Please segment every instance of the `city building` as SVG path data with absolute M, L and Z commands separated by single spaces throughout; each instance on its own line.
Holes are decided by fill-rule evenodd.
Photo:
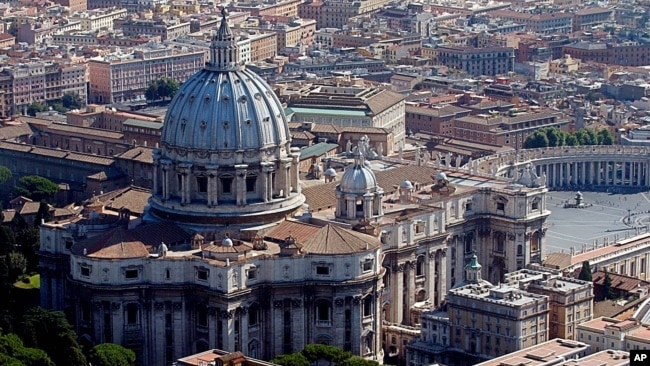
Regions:
M 141 35 L 156 36 L 160 36 L 162 41 L 169 40 L 174 40 L 190 33 L 190 23 L 181 21 L 178 19 L 171 21 L 159 21 L 144 19 L 129 19 L 121 24 L 122 31 L 125 36 L 134 37 Z
M 289 110 L 287 111 L 292 121 L 299 122 L 314 122 L 318 124 L 330 124 L 341 127 L 375 127 L 388 129 L 393 135 L 393 145 L 381 147 L 387 154 L 398 149 L 404 144 L 405 134 L 405 124 L 404 120 L 405 96 L 391 91 L 372 87 L 355 87 L 319 85 L 311 88 L 302 94 L 293 96 L 288 103 Z
M 587 343 L 561 339 L 554 339 L 518 351 L 477 364 L 476 366 L 493 366 L 519 364 L 523 364 L 531 366 L 564 365 L 575 365 L 590 364 L 594 361 L 600 365 L 609 365 L 610 358 L 605 358 L 604 361 L 599 358 L 589 356 L 592 350 Z M 619 365 L 614 358 L 612 365 Z M 624 352 L 618 355 L 626 354 Z M 621 351 L 613 351 L 612 353 L 617 352 Z
M 440 46 L 435 51 L 435 61 L 450 68 L 461 70 L 470 75 L 493 75 L 506 74 L 514 70 L 514 49 L 510 47 L 488 47 L 484 48 L 466 47 L 460 47 Z
M 577 325 L 592 319 L 594 292 L 592 283 L 568 277 L 564 277 L 545 272 L 523 269 L 518 271 L 506 273 L 504 283 L 511 286 L 519 288 L 528 292 L 548 296 L 549 302 L 548 330 L 550 339 L 559 338 L 571 340 L 577 340 Z
M 96 9 L 75 14 L 68 18 L 70 20 L 79 22 L 82 30 L 84 31 L 99 30 L 103 29 L 108 30 L 112 30 L 114 20 L 126 17 L 127 13 L 127 9 L 121 8 L 110 8 L 108 9 Z
M 579 59 L 583 62 L 595 62 L 613 65 L 634 66 L 644 66 L 650 64 L 650 44 L 633 42 L 631 41 L 619 43 L 592 42 L 584 41 L 575 43 L 569 44 L 563 46 L 563 52 L 568 55 L 574 58 Z
M 507 21 L 510 21 L 526 25 L 526 30 L 533 33 L 543 35 L 562 34 L 571 33 L 573 30 L 573 24 L 574 14 L 569 12 L 565 13 L 553 12 L 534 14 L 504 9 L 493 11 L 488 14 L 491 18 L 496 18 Z
M 3 68 L 0 72 L 0 91 L 4 96 L 3 101 L 0 105 L 0 117 L 6 117 L 25 112 L 29 105 L 35 102 L 45 103 L 61 99 L 63 95 L 70 93 L 79 95 L 80 99 L 85 103 L 87 94 L 86 83 L 87 78 L 85 64 L 70 65 L 49 60 L 45 60 L 23 63 Z
M 170 78 L 181 84 L 205 65 L 205 54 L 204 50 L 185 49 L 150 43 L 129 53 L 115 53 L 91 58 L 88 63 L 89 85 L 89 102 L 101 104 L 119 103 L 134 100 L 143 100 L 145 91 L 153 80 L 158 80 L 162 78 Z
M 463 139 L 496 145 L 501 145 L 510 146 L 517 149 L 523 148 L 523 144 L 527 136 L 539 128 L 544 127 L 556 127 L 564 130 L 568 128 L 569 122 L 553 111 L 548 110 L 535 113 L 525 113 L 513 116 L 507 116 L 483 114 L 461 117 L 454 120 L 454 136 Z

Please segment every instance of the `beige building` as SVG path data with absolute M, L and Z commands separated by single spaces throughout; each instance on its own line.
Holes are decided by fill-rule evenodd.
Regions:
M 127 9 L 121 8 L 110 8 L 108 9 L 95 9 L 75 14 L 69 18 L 72 21 L 78 21 L 81 25 L 81 30 L 85 31 L 105 29 L 108 30 L 112 30 L 114 20 L 126 17 L 127 13 Z
M 585 343 L 562 339 L 554 339 L 518 351 L 477 364 L 476 366 L 493 366 L 516 365 L 539 366 L 564 365 L 592 365 L 591 361 L 601 366 L 628 365 L 617 362 L 610 357 L 605 358 L 605 363 L 599 358 L 591 358 L 588 356 L 591 350 L 589 345 Z M 614 361 L 611 364 L 606 361 Z
M 341 127 L 375 127 L 387 129 L 392 132 L 394 141 L 392 146 L 381 146 L 386 155 L 404 145 L 405 137 L 405 104 L 403 95 L 387 90 L 372 87 L 354 86 L 343 86 L 315 85 L 301 95 L 297 95 L 288 102 L 290 118 L 295 122 L 314 122 L 318 124 L 329 124 Z
M 135 49 L 132 53 L 126 54 L 116 53 L 93 58 L 88 62 L 90 89 L 90 102 L 101 104 L 119 103 L 143 97 L 146 89 L 152 81 L 167 77 L 171 78 L 181 83 L 203 67 L 205 62 L 205 53 L 201 50 L 183 50 L 172 47 L 152 44 Z
M 232 10 L 240 12 L 249 12 L 251 16 L 274 16 L 291 17 L 298 16 L 298 7 L 302 0 L 281 0 L 261 4 L 260 2 L 252 1 L 239 1 L 231 3 L 229 10 Z
M 454 119 L 454 137 L 488 144 L 509 146 L 518 149 L 523 148 L 523 144 L 528 135 L 542 127 L 556 127 L 565 130 L 569 126 L 569 121 L 562 118 L 559 113 L 550 110 L 534 113 L 525 113 L 513 116 L 508 116 L 481 114 Z
M 596 352 L 609 349 L 632 350 L 646 350 L 650 349 L 650 331 L 647 324 L 643 324 L 638 320 L 632 318 L 627 320 L 621 320 L 604 317 L 600 317 L 578 325 L 577 335 L 579 341 L 590 345 L 592 352 Z
M 570 73 L 577 72 L 580 67 L 581 60 L 573 58 L 568 54 L 559 59 L 549 61 L 549 72 L 557 74 L 566 74 Z
M 514 49 L 510 47 L 492 47 L 478 48 L 467 46 L 461 46 L 455 47 L 447 46 L 443 46 L 435 49 L 434 61 L 453 69 L 461 70 L 471 75 L 493 75 L 506 74 L 514 70 Z
M 86 65 L 69 65 L 48 61 L 37 61 L 6 67 L 0 74 L 0 92 L 4 95 L 0 114 L 5 117 L 25 111 L 28 106 L 34 102 L 45 103 L 59 99 L 67 93 L 77 93 L 85 104 L 86 100 Z
M 173 21 L 160 21 L 141 19 L 130 19 L 120 25 L 125 36 L 134 37 L 140 35 L 160 36 L 162 41 L 169 40 L 173 40 L 184 35 L 190 34 L 190 23 L 177 19 Z
M 378 11 L 390 1 L 386 0 L 362 0 L 358 1 L 340 0 L 325 0 L 320 10 L 321 19 L 317 19 L 319 28 L 342 28 L 348 22 L 350 18 L 361 15 L 369 15 Z
M 508 285 L 520 288 L 529 292 L 548 296 L 550 309 L 548 325 L 549 331 L 549 338 L 561 338 L 571 340 L 577 339 L 577 325 L 592 319 L 593 309 L 593 283 L 568 277 L 564 277 L 545 272 L 523 269 L 518 271 L 507 273 L 504 282 Z

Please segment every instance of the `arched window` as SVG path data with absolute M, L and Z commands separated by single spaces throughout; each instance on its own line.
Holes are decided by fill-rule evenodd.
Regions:
M 233 176 L 227 175 L 223 175 L 225 176 L 220 177 L 221 188 L 221 192 L 225 194 L 229 194 L 232 193 L 232 185 L 234 178 Z
M 248 323 L 249 327 L 251 327 L 259 325 L 260 319 L 260 308 L 258 303 L 254 303 L 249 307 L 248 314 Z
M 129 325 L 133 325 L 138 324 L 138 304 L 136 303 L 130 303 L 125 306 L 126 317 L 126 324 Z
M 373 314 L 373 298 L 371 295 L 367 296 L 363 299 L 363 316 L 365 317 L 372 316 Z
M 246 176 L 246 191 L 249 192 L 255 192 L 256 188 L 257 178 L 255 175 L 250 175 Z
M 517 256 L 523 256 L 523 247 L 522 245 L 518 245 L 517 248 Z
M 207 327 L 208 325 L 208 314 L 207 309 L 205 305 L 197 305 L 196 315 L 197 317 L 197 326 L 203 327 Z
M 331 303 L 325 300 L 319 300 L 316 304 L 316 317 L 317 325 L 326 326 L 331 325 L 332 317 L 332 308 Z
M 424 256 L 419 256 L 417 257 L 416 268 L 416 276 L 424 276 L 425 274 L 425 261 Z

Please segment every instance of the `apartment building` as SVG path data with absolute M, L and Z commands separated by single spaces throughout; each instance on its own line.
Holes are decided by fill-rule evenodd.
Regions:
M 618 43 L 584 42 L 580 42 L 572 44 L 564 45 L 563 52 L 584 62 L 589 62 L 589 61 L 614 65 L 631 66 L 644 66 L 650 64 L 650 44 L 632 42 Z
M 605 23 L 613 22 L 614 9 L 599 7 L 588 7 L 576 11 L 573 16 L 573 32 L 582 30 L 589 31 L 593 28 L 591 27 L 599 26 Z
M 88 7 L 88 0 L 54 0 L 54 3 L 56 3 L 60 5 L 65 6 L 69 8 L 71 12 L 82 11 L 86 10 Z
M 494 75 L 505 74 L 514 70 L 514 49 L 510 47 L 495 47 L 477 48 L 468 46 L 458 47 L 441 46 L 435 50 L 435 59 L 438 63 L 448 67 L 464 71 L 470 75 Z
M 593 283 L 568 277 L 564 277 L 546 272 L 523 269 L 518 271 L 506 273 L 504 283 L 511 286 L 519 288 L 528 292 L 548 296 L 549 300 L 549 338 L 561 338 L 571 340 L 577 340 L 577 325 L 592 319 L 593 309 Z
M 573 13 L 548 13 L 534 14 L 521 12 L 505 9 L 490 12 L 490 17 L 526 25 L 526 30 L 538 34 L 556 34 L 571 33 L 573 29 Z
M 470 112 L 469 110 L 457 107 L 453 105 L 434 105 L 436 106 L 410 102 L 406 104 L 405 112 L 405 117 L 406 129 L 416 133 L 421 131 L 426 132 L 430 132 L 439 135 L 454 136 L 453 120 L 457 118 L 468 116 Z
M 197 71 L 204 67 L 205 61 L 205 54 L 204 50 L 188 49 L 184 50 L 158 44 L 148 44 L 129 53 L 115 53 L 90 59 L 88 63 L 89 75 L 90 103 L 107 104 L 124 102 L 143 96 L 146 89 L 152 81 L 167 77 L 171 78 L 181 83 Z
M 68 19 L 79 22 L 83 31 L 98 30 L 102 29 L 111 30 L 113 29 L 113 24 L 114 20 L 126 17 L 127 13 L 127 9 L 123 8 L 112 8 L 108 9 L 97 9 L 75 14 Z
M 484 114 L 462 117 L 454 120 L 454 137 L 487 144 L 508 146 L 519 149 L 523 148 L 523 143 L 528 135 L 532 133 L 536 130 L 543 127 L 555 127 L 566 130 L 569 124 L 568 120 L 560 117 L 559 113 L 548 110 L 535 113 L 527 113 L 511 116 Z
M 272 1 L 261 3 L 257 1 L 240 1 L 231 3 L 229 10 L 241 12 L 250 12 L 250 16 L 276 16 L 291 17 L 298 16 L 298 8 L 302 0 L 286 0 L 284 1 L 280 0 L 278 1 Z
M 141 19 L 131 19 L 123 22 L 121 26 L 124 35 L 128 37 L 134 37 L 140 35 L 145 35 L 160 36 L 162 41 L 169 40 L 173 40 L 182 36 L 190 33 L 190 23 L 182 21 L 177 19 L 173 21 L 160 21 Z
M 28 63 L 23 63 L 4 68 L 0 73 L 0 91 L 3 95 L 2 109 L 0 111 L 2 117 L 7 117 L 25 110 L 31 104 L 35 102 L 45 103 L 60 99 L 65 93 L 77 93 L 85 103 L 86 93 L 86 74 L 84 65 L 67 65 L 50 61 L 37 61 Z
M 348 22 L 350 18 L 361 15 L 369 15 L 382 9 L 389 1 L 387 0 L 360 0 L 356 1 L 346 0 L 324 0 L 320 11 L 321 17 L 317 19 L 319 28 L 327 28 L 331 27 L 336 28 L 342 28 Z
M 641 349 L 645 350 L 650 349 L 650 330 L 647 325 L 638 320 L 632 318 L 625 320 L 604 317 L 600 317 L 584 323 L 577 325 L 577 333 L 579 341 L 590 345 L 593 352 L 596 352 L 608 349 L 617 349 L 636 350 Z

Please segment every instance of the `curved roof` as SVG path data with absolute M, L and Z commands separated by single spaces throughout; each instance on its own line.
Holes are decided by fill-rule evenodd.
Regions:
M 114 259 L 124 259 L 148 257 L 150 253 L 146 245 L 141 241 L 132 236 L 128 230 L 120 226 L 101 235 L 95 236 L 76 243 L 72 246 L 71 250 L 72 254 L 80 256 L 86 256 L 91 258 Z
M 285 145 L 290 139 L 287 119 L 281 103 L 271 88 L 261 77 L 245 68 L 239 58 L 239 52 L 236 40 L 229 27 L 226 18 L 227 14 L 224 10 L 220 27 L 212 40 L 210 48 L 210 61 L 205 68 L 188 79 L 177 92 L 169 106 L 161 136 L 162 147 L 176 147 L 192 150 L 228 150 L 252 150 Z
M 315 235 L 313 235 L 310 239 L 303 243 L 302 252 L 306 254 L 350 254 L 364 252 L 370 250 L 375 250 L 381 246 L 380 240 L 374 237 L 340 227 L 340 226 L 329 224 L 321 228 Z

